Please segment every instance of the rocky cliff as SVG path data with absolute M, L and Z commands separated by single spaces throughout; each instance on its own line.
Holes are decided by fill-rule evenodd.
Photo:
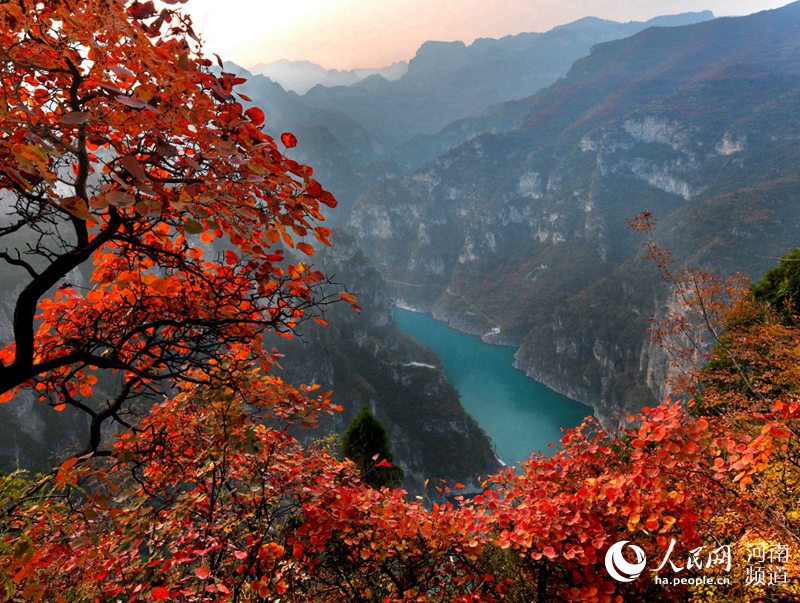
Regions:
M 648 320 L 668 299 L 669 293 L 640 255 L 639 243 L 623 221 L 648 208 L 661 219 L 660 242 L 673 250 L 677 264 L 759 275 L 800 238 L 800 224 L 790 218 L 799 209 L 800 67 L 795 43 L 800 37 L 800 3 L 779 10 L 674 28 L 653 28 L 626 39 L 597 46 L 589 57 L 577 61 L 566 78 L 514 107 L 526 109 L 522 125 L 512 132 L 479 136 L 412 173 L 386 176 L 356 203 L 350 224 L 364 250 L 374 259 L 399 299 L 448 319 L 458 328 L 520 346 L 516 363 L 534 377 L 570 397 L 592 404 L 603 418 L 646 404 L 664 392 L 658 385 L 665 370 L 663 355 L 647 341 Z

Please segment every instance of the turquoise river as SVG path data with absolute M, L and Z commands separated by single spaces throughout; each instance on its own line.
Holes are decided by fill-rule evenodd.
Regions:
M 447 377 L 459 393 L 464 407 L 476 420 L 493 441 L 499 458 L 507 464 L 515 464 L 529 457 L 532 452 L 552 453 L 556 448 L 562 435 L 561 427 L 574 427 L 592 412 L 591 408 L 556 393 L 513 367 L 515 348 L 485 344 L 480 338 L 457 331 L 427 314 L 413 312 L 397 308 L 395 312 L 395 319 L 401 331 L 436 352 L 441 360 Z

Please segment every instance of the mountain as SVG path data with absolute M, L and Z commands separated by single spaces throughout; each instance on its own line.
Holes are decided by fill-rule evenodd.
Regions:
M 710 11 L 665 17 L 646 23 L 620 23 L 594 18 L 583 19 L 544 33 L 527 33 L 496 39 L 478 39 L 468 46 L 461 42 L 427 42 L 421 46 L 409 64 L 407 73 L 395 81 L 371 77 L 353 85 L 330 87 L 316 86 L 303 96 L 303 102 L 310 106 L 341 111 L 367 127 L 375 137 L 387 145 L 402 143 L 417 134 L 431 134 L 457 119 L 472 116 L 495 103 L 527 97 L 565 75 L 575 60 L 588 54 L 591 47 L 601 42 L 625 37 L 652 26 L 680 25 L 714 18 Z
M 362 193 L 367 183 L 392 172 L 415 168 L 476 135 L 514 129 L 522 116 L 508 104 L 489 106 L 493 103 L 526 97 L 565 74 L 574 59 L 585 55 L 595 43 L 629 35 L 653 24 L 677 24 L 713 18 L 710 11 L 663 17 L 644 23 L 619 23 L 593 18 L 583 19 L 543 34 L 529 33 L 496 39 L 480 39 L 468 46 L 460 42 L 430 42 L 423 44 L 410 64 L 398 63 L 379 70 L 330 71 L 307 61 L 282 61 L 254 67 L 252 72 L 228 61 L 224 68 L 249 79 L 240 89 L 267 112 L 267 129 L 276 138 L 282 131 L 293 131 L 301 143 L 289 153 L 294 159 L 313 165 L 319 178 L 337 196 L 342 207 L 332 219 L 347 218 L 353 200 Z M 355 84 L 335 87 L 316 86 L 302 96 L 288 89 L 297 85 L 289 80 L 296 76 L 333 82 L 338 77 Z M 450 124 L 454 119 L 464 116 L 464 120 Z
M 517 366 L 559 392 L 593 405 L 603 420 L 650 402 L 666 392 L 658 386 L 667 370 L 665 355 L 648 341 L 648 318 L 668 306 L 670 292 L 642 256 L 638 239 L 627 230 L 623 221 L 648 208 L 660 219 L 659 241 L 673 250 L 677 264 L 727 271 L 740 270 L 757 277 L 800 239 L 800 222 L 791 218 L 800 209 L 800 93 L 800 2 L 783 9 L 671 28 L 653 27 L 628 38 L 598 45 L 558 82 L 510 108 L 520 122 L 512 131 L 477 136 L 410 174 L 393 174 L 378 181 L 355 205 L 349 226 L 385 276 L 396 297 L 415 307 L 431 310 L 460 329 L 484 335 L 487 340 L 518 345 Z
M 386 67 L 346 70 L 328 69 L 309 61 L 292 61 L 284 59 L 272 62 L 255 64 L 250 70 L 253 74 L 262 75 L 281 85 L 285 89 L 302 95 L 317 85 L 326 86 L 347 86 L 358 82 L 368 77 L 376 75 L 389 81 L 398 79 L 407 71 L 408 63 L 404 61 L 397 61 Z

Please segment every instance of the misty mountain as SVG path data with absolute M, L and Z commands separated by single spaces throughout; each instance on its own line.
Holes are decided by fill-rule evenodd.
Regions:
M 339 199 L 340 209 L 331 213 L 331 220 L 335 222 L 345 220 L 351 203 L 363 189 L 365 173 L 372 173 L 366 167 L 381 161 L 387 150 L 367 129 L 347 114 L 335 109 L 323 109 L 307 105 L 299 95 L 285 89 L 279 84 L 262 75 L 255 75 L 234 63 L 226 62 L 223 69 L 247 78 L 247 82 L 236 89 L 250 98 L 253 104 L 263 108 L 266 115 L 265 130 L 278 141 L 282 132 L 290 131 L 298 137 L 299 145 L 288 151 L 286 155 L 297 161 L 313 166 L 316 178 Z
M 318 85 L 329 87 L 334 86 L 347 86 L 358 82 L 368 77 L 377 75 L 389 81 L 396 80 L 406 73 L 408 66 L 407 61 L 398 61 L 382 68 L 370 68 L 346 70 L 328 69 L 309 61 L 292 61 L 283 59 L 268 63 L 259 63 L 248 70 L 256 75 L 263 75 L 280 85 L 285 89 L 302 95 L 312 88 Z
M 586 55 L 593 45 L 606 41 L 626 37 L 649 27 L 679 25 L 711 19 L 714 15 L 708 11 L 659 18 L 648 22 L 619 23 L 595 18 L 586 18 L 543 33 L 527 33 L 496 39 L 479 39 L 469 45 L 459 42 L 427 42 L 421 46 L 409 64 L 407 73 L 394 82 L 373 76 L 351 86 L 315 87 L 302 97 L 305 104 L 316 108 L 341 111 L 365 126 L 385 145 L 398 144 L 420 133 L 433 133 L 453 121 L 476 114 L 495 103 L 527 97 L 565 75 L 575 60 Z
M 665 307 L 671 292 L 660 282 L 655 267 L 643 261 L 638 238 L 626 229 L 624 220 L 650 208 L 660 220 L 659 241 L 673 250 L 677 264 L 759 276 L 800 239 L 800 222 L 791 218 L 800 207 L 800 2 L 778 10 L 672 28 L 650 28 L 629 38 L 598 45 L 557 83 L 508 109 L 519 123 L 509 132 L 478 136 L 409 175 L 396 174 L 376 182 L 354 207 L 350 227 L 381 270 L 398 298 L 491 341 L 518 345 L 517 366 L 562 393 L 595 406 L 601 418 L 648 403 L 666 392 L 659 387 L 667 370 L 665 354 L 647 340 L 648 319 Z
M 294 131 L 301 143 L 289 153 L 292 158 L 314 166 L 318 177 L 339 198 L 341 209 L 332 215 L 332 222 L 346 221 L 352 202 L 369 182 L 397 171 L 417 167 L 478 134 L 510 130 L 518 126 L 523 114 L 510 103 L 489 105 L 510 98 L 524 98 L 566 73 L 573 60 L 586 54 L 594 43 L 626 36 L 652 25 L 678 24 L 711 19 L 710 11 L 662 17 L 643 23 L 619 23 L 589 17 L 544 33 L 527 33 L 496 39 L 480 39 L 468 46 L 460 42 L 423 44 L 403 76 L 392 82 L 367 70 L 353 70 L 352 75 L 363 79 L 353 85 L 329 88 L 318 86 L 301 96 L 266 76 L 253 73 L 230 62 L 224 67 L 249 79 L 240 89 L 267 112 L 267 130 L 276 138 L 284 131 Z M 330 71 L 309 62 L 282 61 L 257 67 L 263 71 L 273 70 L 276 78 L 293 73 L 319 74 Z M 446 124 L 445 128 L 433 134 L 417 134 Z M 395 64 L 385 69 L 399 73 L 406 66 Z M 469 115 L 462 120 L 448 123 L 462 114 Z

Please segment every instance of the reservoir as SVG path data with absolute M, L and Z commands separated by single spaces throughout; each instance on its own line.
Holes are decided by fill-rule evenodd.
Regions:
M 401 331 L 438 354 L 448 379 L 459 393 L 463 407 L 478 423 L 491 439 L 501 460 L 510 466 L 530 457 L 532 451 L 551 455 L 558 447 L 562 434 L 561 427 L 574 427 L 593 412 L 591 408 L 556 393 L 540 383 L 530 379 L 521 371 L 513 367 L 515 348 L 486 344 L 478 337 L 457 331 L 429 315 L 395 308 L 396 323 Z

